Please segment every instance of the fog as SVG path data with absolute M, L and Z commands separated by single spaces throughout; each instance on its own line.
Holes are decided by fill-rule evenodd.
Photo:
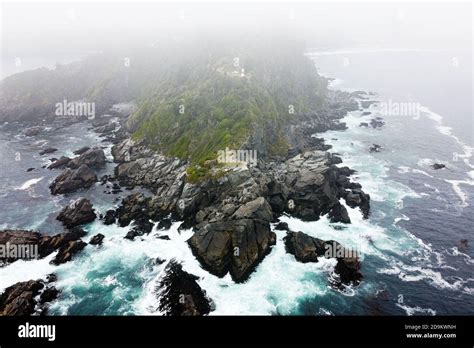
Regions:
M 468 3 L 437 2 L 411 3 L 308 2 L 295 4 L 282 2 L 274 3 L 269 2 L 254 4 L 248 2 L 219 4 L 214 2 L 207 3 L 123 2 L 108 1 L 104 3 L 57 3 L 34 3 L 8 2 L 2 3 L 1 48 L 2 77 L 21 71 L 43 66 L 53 67 L 55 63 L 65 63 L 82 57 L 91 53 L 115 49 L 132 50 L 145 45 L 160 47 L 161 43 L 168 40 L 200 43 L 215 40 L 228 43 L 245 38 L 262 41 L 282 38 L 301 41 L 309 48 L 345 49 L 362 47 L 369 48 L 426 49 L 462 51 L 472 51 L 472 5 Z

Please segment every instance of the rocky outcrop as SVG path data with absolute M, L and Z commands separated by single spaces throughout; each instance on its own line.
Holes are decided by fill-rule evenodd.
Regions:
M 84 198 L 79 198 L 71 203 L 62 210 L 57 217 L 57 220 L 62 221 L 66 227 L 72 227 L 83 224 L 89 223 L 95 220 L 96 216 L 93 208 L 91 203 L 88 199 Z
M 165 270 L 165 274 L 160 281 L 157 287 L 157 294 L 159 301 L 158 310 L 166 316 L 200 316 L 209 314 L 214 308 L 214 302 L 207 296 L 205 291 L 196 282 L 199 278 L 184 271 L 181 265 L 174 260 L 171 260 Z
M 330 217 L 330 222 L 334 223 L 338 222 L 347 223 L 345 224 L 351 223 L 351 221 L 346 208 L 342 205 L 340 203 L 336 203 L 331 210 L 328 215 L 329 219 Z
M 74 170 L 70 169 L 67 169 L 58 176 L 54 180 L 49 187 L 53 195 L 62 194 L 73 192 L 79 189 L 89 188 L 91 186 L 97 181 L 97 176 L 90 168 L 85 165 L 81 165 L 80 167 Z
M 269 223 L 262 220 L 240 219 L 205 224 L 190 238 L 188 242 L 193 252 L 205 269 L 214 274 L 221 277 L 229 272 L 235 282 L 241 282 L 245 281 L 257 265 L 270 250 L 270 247 L 276 243 L 276 236 L 270 229 Z
M 22 246 L 27 245 L 31 245 L 35 247 L 37 251 L 35 258 L 43 258 L 58 250 L 58 253 L 50 263 L 57 265 L 71 260 L 74 254 L 83 249 L 86 244 L 79 239 L 86 234 L 82 229 L 75 227 L 71 231 L 51 236 L 44 236 L 37 232 L 21 230 L 8 230 L 0 231 L 0 245 L 17 245 Z M 18 260 L 18 258 L 0 259 L 0 261 L 8 263 Z M 31 258 L 27 258 L 29 261 Z
M 103 150 L 97 147 L 94 147 L 84 152 L 79 156 L 74 158 L 68 162 L 67 167 L 72 169 L 76 169 L 84 165 L 90 168 L 102 168 L 105 164 L 105 155 Z
M 3 293 L 0 296 L 0 316 L 29 316 L 35 314 L 45 314 L 47 310 L 47 304 L 57 298 L 60 292 L 53 286 L 42 280 L 31 280 L 29 281 L 17 283 L 5 289 Z
M 312 237 L 302 232 L 294 232 L 290 231 L 284 239 L 287 252 L 294 255 L 297 261 L 305 263 L 308 262 L 318 262 L 318 257 L 333 258 L 337 258 L 337 263 L 334 271 L 337 277 L 331 281 L 333 286 L 338 287 L 343 285 L 351 284 L 358 285 L 362 279 L 361 264 L 355 252 L 344 248 L 342 245 L 335 241 L 324 241 L 320 239 Z

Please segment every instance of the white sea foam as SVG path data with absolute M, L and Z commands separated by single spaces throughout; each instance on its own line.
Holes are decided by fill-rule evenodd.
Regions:
M 405 304 L 396 303 L 396 305 L 404 310 L 408 316 L 410 316 L 420 314 L 426 314 L 434 316 L 436 315 L 436 311 L 430 308 L 424 308 L 417 306 L 415 306 L 411 307 Z
M 41 178 L 36 178 L 28 180 L 21 185 L 17 187 L 14 188 L 14 190 L 27 190 L 31 188 L 34 185 L 41 181 L 44 177 L 39 177 Z

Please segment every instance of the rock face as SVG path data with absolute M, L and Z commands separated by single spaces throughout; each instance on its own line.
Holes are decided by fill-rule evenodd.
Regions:
M 91 169 L 85 165 L 81 165 L 80 167 L 74 170 L 70 169 L 67 169 L 54 179 L 50 186 L 51 193 L 54 195 L 61 194 L 70 193 L 82 188 L 88 188 L 93 185 L 97 181 L 97 177 Z
M 275 245 L 276 239 L 275 233 L 271 232 L 269 223 L 262 220 L 240 219 L 206 224 L 191 237 L 188 242 L 197 258 L 208 271 L 218 276 L 223 277 L 228 271 L 235 282 L 241 282 L 245 281 L 258 263 L 270 250 L 271 245 Z
M 73 227 L 79 225 L 88 223 L 94 221 L 96 217 L 94 210 L 91 203 L 88 199 L 83 198 L 79 198 L 64 208 L 57 217 L 57 220 L 62 221 L 66 227 Z
M 199 278 L 184 271 L 181 265 L 172 259 L 165 269 L 165 275 L 161 280 L 157 288 L 157 293 L 159 300 L 159 304 L 158 308 L 164 315 L 171 316 L 197 316 L 206 315 L 212 311 L 214 306 L 212 300 L 207 297 L 206 293 L 196 282 Z
M 284 239 L 287 252 L 295 256 L 296 260 L 304 263 L 309 262 L 318 262 L 318 257 L 333 258 L 337 258 L 337 263 L 334 271 L 338 276 L 338 280 L 332 282 L 334 286 L 339 287 L 343 284 L 359 284 L 363 276 L 360 270 L 361 264 L 357 256 L 353 256 L 353 252 L 346 249 L 336 241 L 324 241 L 320 239 L 312 237 L 302 232 L 294 232 L 290 231 Z
M 105 155 L 103 150 L 97 147 L 94 147 L 84 152 L 79 156 L 72 159 L 66 166 L 72 169 L 76 169 L 84 165 L 88 166 L 90 168 L 102 168 L 105 164 Z
M 5 289 L 5 290 L 0 296 L 0 316 L 27 316 L 35 314 L 45 314 L 47 310 L 46 303 L 54 300 L 59 296 L 59 291 L 53 286 L 47 285 L 43 280 L 31 280 L 29 281 L 17 283 Z
M 84 248 L 86 244 L 79 239 L 85 235 L 85 232 L 79 228 L 75 228 L 68 232 L 59 234 L 52 236 L 44 236 L 37 232 L 21 230 L 8 230 L 0 231 L 0 244 L 5 245 L 9 242 L 9 245 L 25 245 L 27 244 L 37 246 L 38 252 L 38 258 L 44 258 L 58 249 L 58 253 L 51 263 L 57 265 L 71 260 L 73 255 Z M 0 259 L 3 262 L 13 262 L 18 259 Z

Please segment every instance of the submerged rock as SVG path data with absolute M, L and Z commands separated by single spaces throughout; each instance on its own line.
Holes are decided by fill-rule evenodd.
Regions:
M 196 282 L 199 278 L 184 271 L 181 265 L 172 259 L 166 267 L 165 273 L 157 288 L 157 294 L 159 301 L 158 310 L 167 316 L 200 316 L 209 314 L 214 308 L 213 301 L 207 296 L 205 291 Z
M 432 166 L 432 167 L 434 170 L 438 170 L 441 169 L 446 168 L 446 165 L 444 164 L 438 163 L 434 163 Z
M 55 148 L 47 148 L 43 150 L 38 153 L 42 156 L 46 154 L 52 153 L 57 151 L 57 149 Z

